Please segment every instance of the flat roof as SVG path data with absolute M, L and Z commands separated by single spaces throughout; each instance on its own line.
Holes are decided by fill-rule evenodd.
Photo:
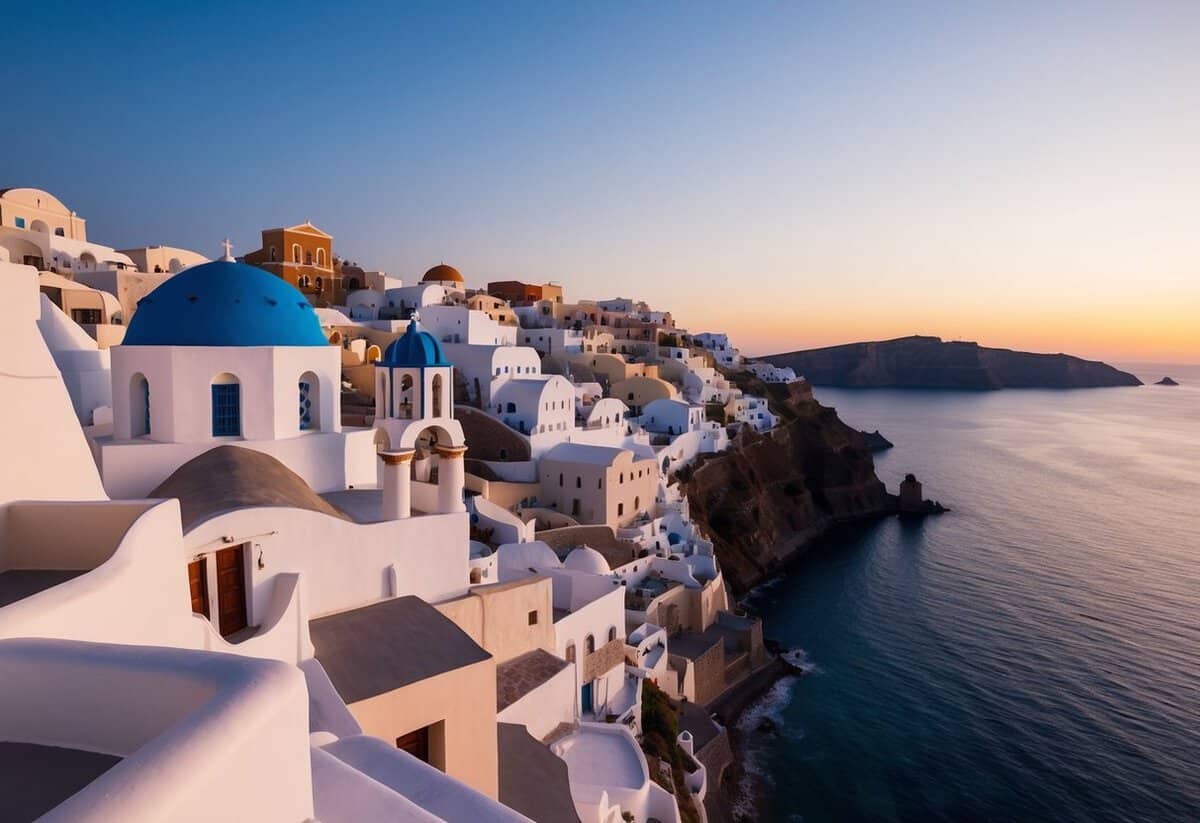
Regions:
M 497 712 L 502 711 L 551 679 L 570 664 L 542 649 L 534 649 L 497 666 Z
M 724 642 L 724 638 L 720 634 L 707 632 L 702 634 L 693 632 L 682 632 L 678 635 L 670 638 L 668 642 L 668 653 L 679 655 L 688 659 L 694 660 L 700 657 L 714 646 Z
M 6 821 L 31 821 L 40 817 L 81 790 L 121 761 L 121 757 L 75 749 L 28 743 L 0 741 L 0 816 Z
M 547 747 L 532 737 L 523 725 L 497 722 L 499 773 L 499 801 L 537 823 L 580 823 L 570 791 L 567 763 Z
M 348 705 L 460 668 L 488 659 L 492 657 L 454 623 L 429 604 L 415 596 L 405 596 L 310 620 L 309 627 L 316 658 L 324 668 L 338 693 Z

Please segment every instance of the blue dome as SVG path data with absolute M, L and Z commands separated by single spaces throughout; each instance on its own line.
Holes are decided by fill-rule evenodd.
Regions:
M 312 307 L 302 293 L 282 279 L 256 267 L 236 262 L 216 261 L 190 267 L 169 279 L 141 300 L 124 337 L 123 345 L 204 346 L 324 346 L 329 344 Z
M 415 316 L 410 322 L 404 334 L 388 345 L 378 365 L 388 367 L 448 367 L 452 365 L 445 358 L 441 345 L 434 335 L 422 329 Z

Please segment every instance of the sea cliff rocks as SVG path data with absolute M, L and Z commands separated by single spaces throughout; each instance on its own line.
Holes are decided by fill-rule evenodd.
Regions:
M 815 401 L 805 383 L 761 387 L 787 422 L 765 435 L 744 428 L 729 451 L 708 457 L 683 477 L 692 515 L 713 538 L 724 573 L 737 592 L 761 582 L 802 551 L 809 542 L 837 523 L 880 516 L 898 511 L 898 501 L 875 475 L 873 461 L 860 433 L 841 421 L 834 410 Z
M 1155 385 L 1168 386 L 1177 386 L 1180 384 L 1169 376 L 1164 376 L 1163 378 L 1155 383 Z
M 791 367 L 814 385 L 869 388 L 874 387 L 974 389 L 1024 388 L 1074 388 L 1142 385 L 1137 377 L 1101 362 L 1085 360 L 1065 354 L 1039 354 L 983 347 L 973 342 L 945 342 L 936 337 L 914 336 L 885 341 L 856 343 L 768 356 L 763 359 L 779 367 Z

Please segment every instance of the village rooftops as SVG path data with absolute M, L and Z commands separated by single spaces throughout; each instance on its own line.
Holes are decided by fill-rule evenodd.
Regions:
M 348 705 L 490 658 L 488 654 L 454 623 L 417 596 L 405 596 L 311 620 L 309 626 L 316 658 L 325 669 L 336 690 Z

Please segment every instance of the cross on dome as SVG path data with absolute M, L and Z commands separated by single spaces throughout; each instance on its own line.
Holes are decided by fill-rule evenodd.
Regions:
M 227 236 L 222 243 L 224 254 L 221 260 L 224 262 L 234 262 L 234 259 L 232 255 L 232 243 Z

